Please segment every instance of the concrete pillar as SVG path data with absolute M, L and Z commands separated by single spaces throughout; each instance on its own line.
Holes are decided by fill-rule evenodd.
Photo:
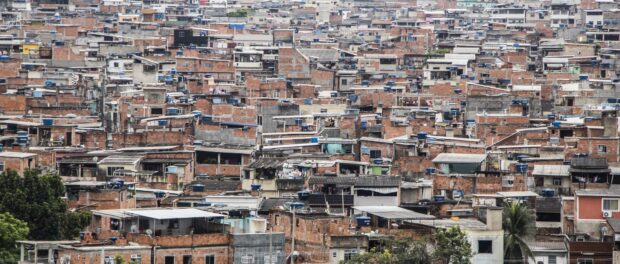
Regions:
M 25 252 L 24 243 L 21 243 L 20 246 L 20 261 L 22 264 L 25 260 Z
M 38 247 L 36 243 L 34 246 L 34 263 L 38 263 Z
M 54 263 L 53 255 L 53 251 L 51 247 L 48 250 L 48 263 Z

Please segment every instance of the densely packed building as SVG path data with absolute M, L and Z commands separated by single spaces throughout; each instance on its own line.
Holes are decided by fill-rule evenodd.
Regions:
M 371 250 L 380 238 L 414 237 L 456 225 L 466 232 L 472 249 L 471 263 L 503 263 L 504 247 L 501 206 L 507 201 L 521 201 L 536 213 L 536 235 L 527 242 L 534 256 L 528 263 L 620 263 L 620 142 L 618 120 L 620 100 L 620 0 L 396 0 L 270 0 L 8 0 L 0 2 L 0 170 L 21 173 L 29 170 L 60 175 L 65 185 L 65 199 L 70 209 L 92 211 L 91 223 L 74 241 L 19 241 L 22 263 L 113 263 L 116 255 L 135 263 L 179 264 L 270 263 L 338 263 Z

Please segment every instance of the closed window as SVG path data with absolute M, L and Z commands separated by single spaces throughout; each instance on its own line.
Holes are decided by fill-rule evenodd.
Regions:
M 558 186 L 562 185 L 561 184 L 561 178 L 553 178 L 553 185 Z
M 344 260 L 347 261 L 354 257 L 354 256 L 358 254 L 358 251 L 355 249 L 345 249 L 344 254 Z
M 107 176 L 113 176 L 115 171 L 119 170 L 123 170 L 125 168 L 121 167 L 108 167 L 107 170 Z
M 593 259 L 578 259 L 577 262 L 577 264 L 593 264 Z
M 381 150 L 370 150 L 370 158 L 373 159 L 381 158 Z
M 167 264 L 175 264 L 175 257 L 173 256 L 165 256 L 164 263 Z
M 616 199 L 603 199 L 603 210 L 608 211 L 618 211 L 618 200 Z
M 493 253 L 492 245 L 492 241 L 490 240 L 479 240 L 478 243 L 478 253 L 486 253 L 490 254 Z
M 557 257 L 555 256 L 548 256 L 548 264 L 557 264 Z
M 217 263 L 215 261 L 215 256 L 213 255 L 206 255 L 205 258 L 205 264 L 213 264 Z

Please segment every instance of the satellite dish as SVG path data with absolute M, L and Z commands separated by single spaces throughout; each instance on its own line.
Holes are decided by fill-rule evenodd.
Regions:
M 147 229 L 145 232 L 148 236 L 152 236 L 152 232 L 153 233 L 151 229 Z

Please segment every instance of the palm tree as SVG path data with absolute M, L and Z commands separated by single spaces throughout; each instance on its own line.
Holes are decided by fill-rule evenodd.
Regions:
M 530 208 L 528 208 L 526 204 L 516 201 L 506 202 L 503 212 L 504 245 L 504 255 L 505 263 L 526 263 L 529 258 L 535 258 L 526 241 L 533 237 L 536 231 L 535 222 L 535 216 Z

